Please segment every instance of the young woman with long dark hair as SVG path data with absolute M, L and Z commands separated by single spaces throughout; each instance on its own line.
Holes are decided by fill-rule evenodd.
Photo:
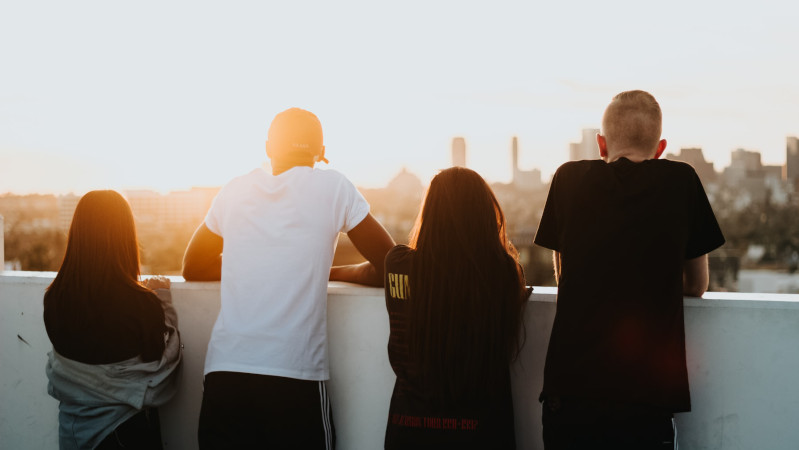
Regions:
M 454 167 L 440 172 L 431 182 L 409 244 L 394 247 L 386 257 L 385 298 L 390 317 L 389 359 L 397 377 L 391 401 L 385 441 L 386 449 L 413 448 L 515 448 L 513 407 L 511 397 L 509 367 L 519 351 L 523 309 L 528 295 L 517 253 L 506 234 L 504 215 L 492 191 L 480 175 L 469 169 Z
M 83 196 L 77 205 L 69 232 L 66 252 L 60 269 L 44 296 L 44 323 L 53 348 L 47 364 L 48 392 L 59 401 L 59 445 L 61 449 L 86 448 L 162 448 L 157 407 L 174 395 L 174 374 L 181 357 L 176 315 L 171 303 L 169 279 L 158 277 L 139 282 L 139 251 L 133 216 L 127 201 L 116 191 L 91 191 Z

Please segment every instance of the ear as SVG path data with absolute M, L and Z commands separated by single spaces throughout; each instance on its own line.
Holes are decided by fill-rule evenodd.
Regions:
M 327 163 L 329 163 L 325 156 L 325 147 L 321 145 L 321 149 L 319 155 L 314 159 L 317 161 L 321 161 Z
M 597 132 L 596 138 L 599 149 L 599 152 L 602 159 L 606 159 L 608 156 L 608 152 L 606 138 L 600 134 L 598 133 Z
M 665 139 L 661 139 L 658 144 L 655 155 L 654 154 L 654 159 L 658 159 L 662 154 L 666 148 L 667 142 Z

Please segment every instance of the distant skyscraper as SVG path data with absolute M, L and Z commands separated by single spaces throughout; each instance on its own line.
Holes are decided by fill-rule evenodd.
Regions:
M 768 203 L 777 204 L 785 204 L 789 199 L 790 191 L 782 179 L 783 173 L 783 166 L 762 165 L 761 156 L 759 152 L 737 149 L 731 153 L 731 164 L 723 171 L 723 177 L 726 184 L 736 191 L 737 195 L 733 208 L 740 210 L 753 203 L 758 204 Z
M 785 179 L 795 186 L 799 185 L 799 138 L 791 136 L 787 138 L 786 151 Z
M 582 141 L 578 143 L 570 143 L 570 160 L 574 161 L 583 160 L 599 159 L 600 158 L 598 146 L 596 140 L 596 135 L 600 131 L 597 129 L 587 128 L 582 130 Z
M 730 185 L 734 185 L 739 186 L 748 179 L 757 177 L 761 174 L 762 170 L 761 156 L 759 152 L 748 151 L 740 148 L 731 152 L 731 162 L 729 166 L 724 169 L 723 175 L 726 182 Z
M 672 154 L 667 154 L 665 158 L 671 160 L 683 161 L 693 166 L 703 184 L 704 183 L 715 181 L 717 175 L 712 162 L 706 161 L 701 148 L 681 148 L 680 153 L 676 155 Z
M 744 168 L 748 171 L 754 171 L 758 170 L 762 167 L 761 156 L 760 152 L 744 150 L 740 148 L 735 150 L 731 154 L 731 165 L 738 165 Z
M 541 176 L 540 170 L 534 169 L 530 171 L 526 171 L 519 169 L 518 160 L 519 153 L 518 146 L 518 139 L 514 136 L 512 139 L 512 160 L 513 174 L 512 183 L 515 188 L 525 190 L 534 190 L 542 187 Z
M 452 166 L 462 167 L 466 167 L 466 148 L 465 139 L 462 137 L 455 137 L 452 141 Z

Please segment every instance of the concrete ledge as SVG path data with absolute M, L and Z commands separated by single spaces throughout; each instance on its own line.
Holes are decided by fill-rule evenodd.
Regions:
M 793 449 L 799 441 L 799 383 L 795 380 L 799 371 L 799 295 L 707 293 L 703 299 L 686 299 L 686 329 L 693 411 L 677 416 L 680 449 Z M 330 282 L 328 319 L 331 365 L 330 388 L 339 449 L 382 449 L 388 406 L 394 379 L 387 357 L 388 320 L 381 289 Z M 47 395 L 44 368 L 50 345 L 42 321 L 42 296 L 54 273 L 8 272 L 0 273 L 0 449 L 57 449 L 57 402 Z M 196 428 L 202 392 L 202 370 L 208 338 L 219 308 L 219 283 L 187 283 L 175 276 L 172 289 L 185 349 L 180 391 L 174 400 L 161 411 L 166 448 L 196 449 Z M 518 449 L 541 449 L 540 405 L 536 402 L 542 383 L 543 364 L 555 309 L 556 288 L 536 287 L 525 314 L 526 344 L 512 371 Z

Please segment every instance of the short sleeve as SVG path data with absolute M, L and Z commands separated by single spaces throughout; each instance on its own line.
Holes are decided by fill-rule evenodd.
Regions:
M 346 233 L 359 224 L 370 213 L 370 207 L 368 203 L 361 193 L 357 189 L 349 180 L 342 176 L 344 185 L 342 190 L 342 194 L 345 199 L 345 214 L 343 226 L 340 231 Z
M 206 227 L 215 234 L 223 237 L 223 224 L 222 217 L 224 217 L 223 211 L 224 207 L 224 194 L 227 188 L 223 187 L 214 199 L 204 220 Z
M 559 237 L 559 232 L 562 228 L 561 218 L 558 211 L 563 207 L 559 204 L 558 188 L 561 175 L 561 169 L 558 169 L 553 177 L 544 209 L 534 241 L 538 245 L 556 251 L 561 251 L 562 247 Z
M 408 246 L 403 244 L 399 244 L 390 249 L 386 255 L 384 261 L 385 272 L 387 273 L 392 270 L 396 270 L 399 261 L 406 257 L 406 256 L 413 251 Z
M 692 170 L 692 189 L 689 190 L 689 194 L 694 196 L 693 203 L 693 216 L 685 250 L 685 259 L 692 259 L 708 253 L 723 245 L 725 241 L 706 194 L 699 178 Z

